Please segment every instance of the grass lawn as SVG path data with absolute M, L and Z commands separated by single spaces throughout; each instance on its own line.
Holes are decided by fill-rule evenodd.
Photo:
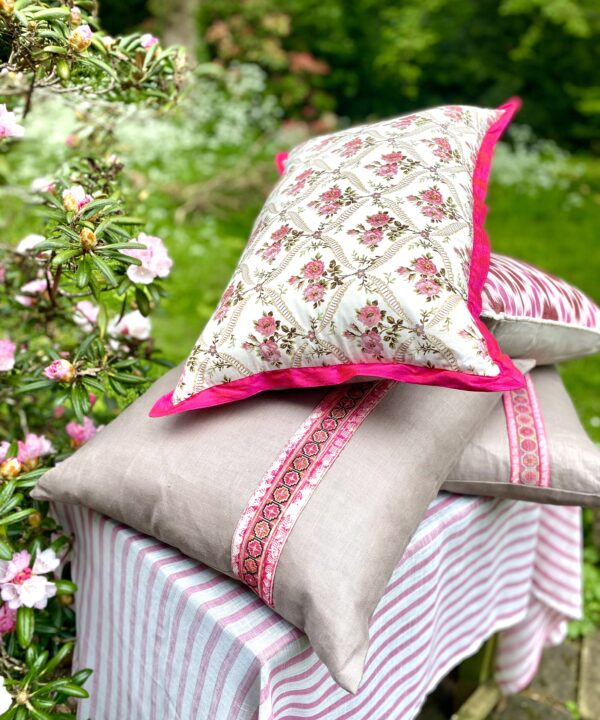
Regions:
M 170 200 L 166 197 L 154 197 L 154 205 L 163 207 L 163 211 L 153 224 L 153 230 L 165 239 L 175 261 L 170 283 L 171 297 L 165 304 L 155 322 L 157 342 L 171 361 L 180 361 L 185 357 L 215 305 L 230 276 L 249 233 L 253 220 L 261 205 L 258 197 L 243 210 L 219 219 L 193 216 L 184 224 L 175 227 L 171 222 L 172 212 L 163 212 Z M 558 190 L 546 191 L 534 198 L 517 192 L 514 188 L 492 186 L 489 198 L 490 211 L 487 227 L 494 249 L 526 260 L 574 283 L 600 303 L 600 287 L 598 281 L 600 257 L 596 236 L 600 220 L 600 196 L 590 192 L 579 207 L 565 207 L 564 194 Z M 596 356 L 565 364 L 561 370 L 587 430 L 596 441 L 600 442 L 600 368 L 600 357 Z

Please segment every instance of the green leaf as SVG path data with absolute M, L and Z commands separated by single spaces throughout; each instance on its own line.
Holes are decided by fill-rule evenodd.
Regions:
M 77 256 L 82 254 L 82 250 L 80 246 L 79 248 L 73 249 L 68 249 L 58 252 L 54 257 L 51 262 L 52 267 L 57 267 L 67 262 L 71 259 Z
M 77 268 L 75 275 L 75 281 L 78 288 L 82 289 L 89 284 L 90 277 L 90 273 L 89 266 L 87 261 L 87 257 L 84 256 L 81 261 Z
M 118 283 L 117 279 L 109 265 L 101 258 L 95 254 L 90 256 L 91 260 L 100 272 L 106 279 L 110 284 L 116 286 Z
M 14 550 L 8 541 L 0 539 L 0 559 L 5 561 L 11 560 L 14 553 Z
M 50 674 L 72 653 L 74 646 L 74 642 L 69 641 L 59 648 L 40 673 L 40 675 L 45 675 Z
M 106 334 L 108 322 L 108 311 L 106 305 L 100 302 L 99 306 L 99 310 L 97 318 L 97 324 L 100 336 L 100 338 L 104 338 Z
M 54 381 L 46 379 L 42 379 L 34 381 L 22 385 L 14 390 L 15 394 L 22 394 L 32 392 L 43 389 L 47 388 L 55 384 Z
M 30 13 L 30 18 L 37 21 L 42 20 L 48 20 L 67 17 L 70 13 L 70 8 L 66 7 L 49 9 L 36 10 Z
M 21 521 L 28 517 L 30 515 L 37 511 L 33 508 L 28 508 L 14 513 L 0 519 L 0 526 L 11 525 Z
M 76 584 L 70 580 L 62 579 L 54 580 L 57 590 L 57 595 L 72 595 L 76 593 L 78 589 Z
M 46 45 L 43 49 L 39 51 L 34 53 L 35 56 L 40 55 L 47 53 L 63 55 L 67 55 L 67 51 L 65 48 L 55 45 Z
M 11 479 L 4 485 L 0 491 L 0 513 L 4 506 L 12 497 L 15 491 L 16 487 L 16 479 Z
M 150 309 L 151 311 L 149 300 L 145 292 L 140 287 L 136 287 L 135 294 L 136 303 L 141 314 L 146 317 L 150 314 Z
M 59 691 L 61 694 L 72 697 L 81 698 L 85 698 L 90 697 L 88 693 L 85 689 L 78 686 L 70 683 L 61 687 Z
M 105 62 L 99 59 L 92 55 L 86 55 L 82 60 L 97 67 L 102 70 L 112 78 L 113 80 L 118 81 L 118 76 L 112 68 Z
M 16 493 L 5 505 L 0 512 L 2 515 L 11 511 L 21 503 L 23 499 L 23 493 Z
M 28 647 L 31 643 L 33 638 L 35 622 L 34 611 L 33 609 L 22 606 L 17 610 L 16 629 L 17 639 L 20 646 L 24 649 Z
M 70 400 L 77 420 L 79 423 L 83 423 L 84 416 L 89 409 L 89 403 L 88 394 L 82 386 L 78 384 L 74 384 L 71 388 Z
M 74 674 L 72 678 L 73 683 L 82 686 L 93 673 L 93 670 L 88 668 L 89 669 L 83 669 Z

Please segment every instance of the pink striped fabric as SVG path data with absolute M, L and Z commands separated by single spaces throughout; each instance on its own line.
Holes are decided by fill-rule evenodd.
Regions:
M 351 720 L 412 720 L 427 694 L 451 668 L 473 652 L 493 633 L 500 632 L 496 674 L 503 690 L 514 691 L 526 685 L 534 674 L 543 645 L 563 639 L 565 620 L 580 615 L 580 510 L 573 508 L 440 494 L 431 506 L 392 577 L 371 622 L 369 651 L 363 683 L 355 696 L 340 689 L 309 646 L 305 636 L 282 619 L 247 587 L 181 555 L 178 551 L 84 508 L 56 505 L 55 514 L 76 536 L 72 573 L 81 590 L 77 597 L 78 637 L 76 665 L 96 668 L 90 684 L 91 698 L 80 703 L 78 718 L 127 718 L 131 720 Z
M 522 261 L 492 253 L 488 275 L 482 294 L 482 316 L 494 319 L 511 318 L 528 318 L 549 321 L 596 330 L 600 332 L 600 308 L 589 298 L 579 290 L 566 282 Z

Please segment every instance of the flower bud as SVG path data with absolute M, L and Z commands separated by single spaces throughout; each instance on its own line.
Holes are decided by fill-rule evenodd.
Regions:
M 46 378 L 58 382 L 71 383 L 75 376 L 75 368 L 70 361 L 61 358 L 54 361 L 44 369 L 43 373 Z
M 83 52 L 90 46 L 93 37 L 93 33 L 89 25 L 85 24 L 77 27 L 72 31 L 69 37 L 69 44 L 74 51 L 78 52 Z
M 39 462 L 39 458 L 30 458 L 23 461 L 22 464 L 22 471 L 27 472 L 34 470 L 38 466 Z
M 97 244 L 97 240 L 96 235 L 93 231 L 88 228 L 84 228 L 80 232 L 79 236 L 81 245 L 84 250 L 87 251 L 93 250 Z
M 79 26 L 81 23 L 81 10 L 77 6 L 73 6 L 70 11 L 69 20 L 70 24 L 75 27 Z
M 13 457 L 6 460 L 0 464 L 0 476 L 5 479 L 9 479 L 17 477 L 22 471 L 22 466 L 20 462 L 17 458 Z
M 57 598 L 59 603 L 64 606 L 66 607 L 72 605 L 74 601 L 74 596 L 71 594 L 64 594 L 66 595 L 61 595 Z
M 5 15 L 13 15 L 15 8 L 15 0 L 0 0 L 0 12 Z
M 108 35 L 105 35 L 101 37 L 101 41 L 105 48 L 110 49 L 115 44 L 116 40 L 112 36 Z
M 29 525 L 34 528 L 38 528 L 41 525 L 43 518 L 42 514 L 38 511 L 37 511 L 28 516 L 27 520 Z

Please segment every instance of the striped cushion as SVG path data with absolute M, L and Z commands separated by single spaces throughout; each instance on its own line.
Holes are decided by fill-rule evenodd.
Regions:
M 595 353 L 600 350 L 600 308 L 588 297 L 579 290 L 566 282 L 522 261 L 496 254 L 492 254 L 489 273 L 482 295 L 482 317 L 488 324 L 498 340 L 503 351 L 513 357 L 526 357 L 535 359 L 538 364 L 550 364 Z

